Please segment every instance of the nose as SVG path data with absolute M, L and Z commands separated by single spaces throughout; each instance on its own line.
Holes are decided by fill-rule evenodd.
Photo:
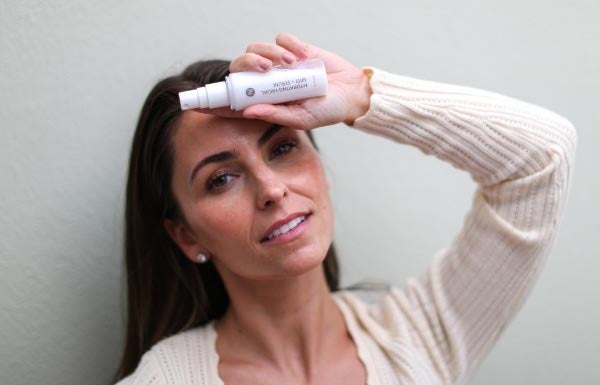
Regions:
M 288 188 L 284 180 L 277 174 L 267 167 L 262 167 L 260 171 L 256 174 L 257 188 L 257 206 L 261 209 L 265 209 L 281 202 L 288 194 Z

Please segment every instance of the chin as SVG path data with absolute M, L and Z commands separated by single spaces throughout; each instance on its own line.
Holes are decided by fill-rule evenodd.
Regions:
M 307 273 L 321 266 L 325 258 L 328 248 L 318 247 L 305 247 L 282 258 L 278 259 L 278 261 L 274 263 L 273 269 L 274 276 L 271 277 L 274 279 L 284 279 L 299 276 Z

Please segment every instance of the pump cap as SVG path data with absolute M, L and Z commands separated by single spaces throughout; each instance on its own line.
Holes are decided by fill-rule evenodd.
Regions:
M 180 92 L 179 96 L 181 108 L 183 110 L 198 108 L 216 108 L 228 106 L 230 105 L 227 89 L 225 81 L 208 84 L 204 87 L 200 87 L 194 90 Z
M 207 96 L 208 106 L 210 109 L 214 108 L 225 107 L 230 105 L 230 101 L 227 89 L 226 82 L 222 80 L 222 82 L 207 84 L 204 88 Z
M 181 92 L 180 91 L 179 96 L 181 108 L 182 110 L 186 110 L 196 108 L 202 108 L 200 97 L 197 89 Z

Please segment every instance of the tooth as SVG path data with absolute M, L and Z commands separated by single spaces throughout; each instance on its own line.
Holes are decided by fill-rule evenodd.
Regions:
M 301 216 L 294 219 L 293 220 L 277 229 L 267 236 L 268 240 L 270 240 L 275 237 L 282 234 L 286 233 L 295 227 L 306 219 L 306 216 Z

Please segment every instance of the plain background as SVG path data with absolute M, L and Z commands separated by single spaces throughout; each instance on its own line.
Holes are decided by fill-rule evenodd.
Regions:
M 124 187 L 129 149 L 136 118 L 147 92 L 155 82 L 197 59 L 236 57 L 251 41 L 273 41 L 277 32 L 290 31 L 315 44 L 336 52 L 358 66 L 371 65 L 404 75 L 486 89 L 541 105 L 568 117 L 579 131 L 579 143 L 574 180 L 559 235 L 543 275 L 523 308 L 475 376 L 472 384 L 600 384 L 600 301 L 597 293 L 600 251 L 599 127 L 600 5 L 597 1 L 376 1 L 357 3 L 339 0 L 325 2 L 140 0 L 70 1 L 1 0 L 0 5 L 0 276 L 0 384 L 109 384 L 121 355 L 124 319 L 121 280 Z M 346 285 L 368 277 L 399 285 L 424 270 L 435 252 L 449 243 L 461 226 L 475 187 L 468 175 L 418 151 L 340 125 L 315 131 L 332 182 L 336 214 L 336 239 Z

